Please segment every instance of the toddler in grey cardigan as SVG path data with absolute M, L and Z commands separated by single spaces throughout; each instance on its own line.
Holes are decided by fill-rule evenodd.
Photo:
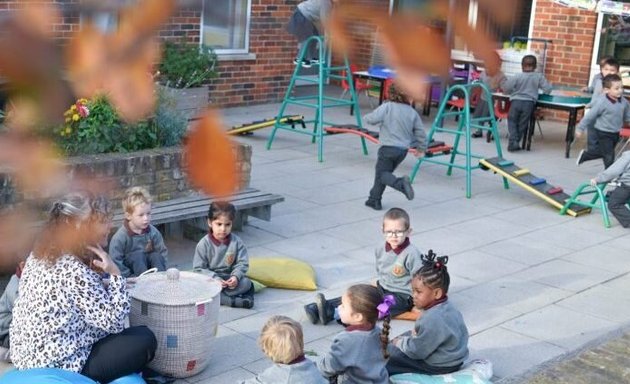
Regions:
M 275 363 L 254 378 L 244 381 L 240 381 L 239 384 L 328 384 L 328 381 L 324 379 L 313 362 L 304 356 L 303 332 L 299 323 L 289 317 L 281 316 L 273 316 L 263 326 L 259 340 L 260 345 L 264 353 Z

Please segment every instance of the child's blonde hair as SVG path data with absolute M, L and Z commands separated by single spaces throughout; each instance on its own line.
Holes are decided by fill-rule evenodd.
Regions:
M 270 318 L 263 327 L 259 339 L 259 343 L 264 353 L 275 363 L 287 364 L 304 354 L 303 353 L 304 344 L 303 339 L 303 332 L 300 324 L 289 317 L 277 315 Z
M 151 204 L 152 200 L 151 196 L 148 191 L 144 188 L 140 187 L 132 187 L 126 191 L 125 196 L 122 202 L 123 211 L 128 214 L 133 214 L 135 207 L 143 203 Z

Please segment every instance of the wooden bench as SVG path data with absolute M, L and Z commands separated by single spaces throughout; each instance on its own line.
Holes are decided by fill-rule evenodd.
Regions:
M 151 224 L 156 225 L 165 224 L 165 235 L 169 237 L 182 237 L 186 225 L 204 231 L 208 230 L 206 219 L 210 203 L 216 199 L 198 194 L 190 196 L 153 203 L 151 211 Z M 236 207 L 237 215 L 233 224 L 233 229 L 240 230 L 247 221 L 248 215 L 267 221 L 271 220 L 271 205 L 284 201 L 284 197 L 279 195 L 260 191 L 252 188 L 248 188 L 220 200 L 228 200 Z M 113 223 L 114 227 L 120 226 L 124 219 L 123 211 L 119 211 L 114 214 Z

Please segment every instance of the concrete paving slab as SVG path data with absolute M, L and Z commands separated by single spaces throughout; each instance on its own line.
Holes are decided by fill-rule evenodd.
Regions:
M 493 363 L 494 374 L 493 381 L 506 377 L 522 374 L 532 367 L 566 353 L 566 350 L 555 345 L 542 341 L 500 327 L 496 327 L 471 336 L 469 344 L 471 352 L 471 357 L 487 359 Z
M 525 239 L 519 236 L 510 239 L 498 241 L 479 248 L 479 250 L 485 253 L 515 261 L 524 264 L 533 266 L 562 256 L 572 252 L 570 249 L 552 245 L 551 243 L 533 242 L 529 239 Z
M 497 306 L 494 303 L 474 300 L 461 294 L 456 294 L 448 298 L 455 304 L 462 314 L 470 335 L 474 335 L 488 329 L 495 327 L 519 316 L 519 312 L 502 307 Z
M 579 348 L 591 341 L 617 328 L 619 324 L 614 322 L 589 315 L 555 305 L 551 305 L 502 323 L 500 327 L 561 347 L 567 351 Z
M 519 271 L 525 270 L 528 265 L 507 259 L 491 255 L 475 250 L 458 253 L 449 255 L 449 263 L 448 267 L 451 274 L 461 276 L 479 283 L 485 283 Z
M 597 286 L 578 293 L 563 300 L 557 302 L 556 305 L 573 310 L 577 312 L 582 312 L 589 315 L 623 324 L 630 318 L 630 297 L 617 295 L 615 291 L 611 287 L 601 286 Z
M 534 281 L 547 285 L 571 291 L 578 292 L 611 279 L 619 275 L 617 273 L 573 263 L 563 260 L 552 260 L 513 274 L 512 277 L 519 279 Z

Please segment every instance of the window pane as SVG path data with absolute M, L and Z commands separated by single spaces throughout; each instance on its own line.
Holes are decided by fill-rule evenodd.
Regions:
M 248 17 L 248 0 L 204 0 L 204 6 L 202 32 L 202 38 L 203 44 L 211 47 L 218 51 L 231 50 L 247 51 Z
M 604 56 L 612 56 L 619 61 L 622 66 L 630 66 L 630 17 L 625 17 L 614 15 L 603 15 L 599 50 L 597 62 Z M 623 1 L 627 3 L 630 1 Z

